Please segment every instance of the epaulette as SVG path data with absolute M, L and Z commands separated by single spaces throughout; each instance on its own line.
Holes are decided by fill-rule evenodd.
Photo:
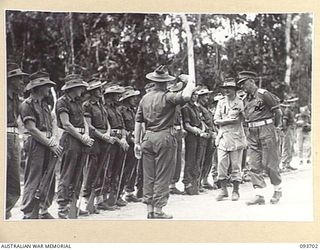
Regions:
M 88 107 L 89 105 L 89 101 L 85 101 L 83 104 L 83 107 Z
M 265 89 L 258 88 L 257 92 L 261 94 L 263 94 L 268 91 Z
M 32 99 L 33 98 L 29 97 L 27 98 L 22 102 L 25 103 L 26 103 L 30 104 L 32 101 Z

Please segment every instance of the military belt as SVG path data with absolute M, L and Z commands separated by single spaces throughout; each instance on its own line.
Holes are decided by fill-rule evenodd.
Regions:
M 260 121 L 252 122 L 248 122 L 248 127 L 250 128 L 257 127 L 273 123 L 273 121 L 270 117 L 270 119 L 268 119 Z
M 47 138 L 51 138 L 52 136 L 52 132 L 48 131 L 39 131 Z
M 83 128 L 75 127 L 75 130 L 79 133 L 84 134 L 85 132 L 85 128 Z
M 18 128 L 16 127 L 7 127 L 7 132 L 12 133 L 19 133 Z
M 121 138 L 122 136 L 122 129 L 111 129 L 110 134 L 110 136 Z
M 181 130 L 181 125 L 174 125 L 174 129 L 179 130 Z

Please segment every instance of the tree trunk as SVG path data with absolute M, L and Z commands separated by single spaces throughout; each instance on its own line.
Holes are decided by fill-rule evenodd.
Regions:
M 292 60 L 290 56 L 290 50 L 291 46 L 290 35 L 291 26 L 292 16 L 291 14 L 287 14 L 286 25 L 285 35 L 286 43 L 286 68 L 285 77 L 284 81 L 286 85 L 290 86 L 290 78 L 291 74 Z
M 195 71 L 194 56 L 193 43 L 193 39 L 189 24 L 188 23 L 187 18 L 185 14 L 181 14 L 183 25 L 187 35 L 187 42 L 188 60 L 188 71 L 189 77 L 191 81 L 195 82 Z
M 74 68 L 75 63 L 74 58 L 74 53 L 73 38 L 73 27 L 72 14 L 70 11 L 69 16 L 70 23 L 69 21 L 70 33 L 70 42 L 71 56 L 71 60 L 72 70 L 73 72 L 71 73 L 74 73 L 75 68 Z

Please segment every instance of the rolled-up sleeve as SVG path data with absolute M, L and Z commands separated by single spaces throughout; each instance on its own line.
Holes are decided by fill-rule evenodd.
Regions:
M 183 121 L 184 125 L 186 123 L 190 123 L 191 121 L 190 114 L 189 110 L 190 111 L 188 107 L 186 106 L 182 108 L 181 111 Z
M 61 113 L 65 112 L 69 114 L 70 114 L 70 111 L 66 102 L 62 99 L 61 99 L 57 101 L 56 109 L 56 113 L 58 117 Z
M 88 117 L 92 118 L 92 107 L 89 103 L 85 103 L 83 106 L 84 114 L 85 117 Z
M 24 124 L 27 120 L 31 120 L 35 122 L 36 122 L 36 116 L 34 111 L 29 103 L 25 102 L 21 104 L 20 108 L 20 112 L 21 118 Z
M 143 111 L 142 106 L 142 102 L 139 103 L 141 104 L 139 104 L 135 118 L 135 121 L 139 123 L 143 123 L 144 121 Z

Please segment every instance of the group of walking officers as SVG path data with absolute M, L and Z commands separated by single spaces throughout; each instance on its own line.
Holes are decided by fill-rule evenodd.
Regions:
M 20 152 L 18 118 L 23 122 L 25 132 L 24 151 L 26 155 L 21 211 L 25 214 L 23 219 L 54 219 L 47 209 L 52 205 L 55 194 L 55 176 L 59 177 L 57 190 L 58 217 L 62 219 L 73 219 L 106 210 L 112 211 L 131 202 L 144 202 L 147 206 L 147 219 L 169 219 L 173 217 L 163 211 L 170 194 L 197 195 L 205 189 L 219 188 L 216 200 L 221 201 L 229 197 L 228 186 L 232 186 L 231 200 L 236 201 L 240 198 L 239 186 L 242 180 L 242 172 L 247 168 L 254 190 L 252 199 L 247 201 L 247 205 L 265 204 L 265 174 L 269 177 L 274 189 L 270 202 L 277 205 L 282 195 L 280 168 L 280 144 L 279 135 L 283 130 L 283 117 L 279 101 L 275 95 L 256 86 L 257 75 L 249 70 L 240 72 L 237 79 L 227 78 L 221 87 L 223 94 L 215 95 L 212 100 L 212 91 L 205 87 L 198 87 L 187 75 L 171 76 L 165 66 L 160 66 L 145 76 L 150 81 L 145 88 L 146 94 L 141 97 L 140 91 L 133 88 L 104 83 L 95 77 L 86 83 L 79 74 L 67 75 L 62 89 L 63 95 L 54 103 L 47 101 L 55 84 L 47 72 L 37 72 L 29 76 L 14 63 L 7 63 L 7 164 L 6 219 L 10 218 L 12 209 L 20 196 Z M 176 186 L 181 174 L 183 139 L 185 144 L 185 163 L 183 175 L 184 192 L 180 191 Z M 212 186 L 208 180 L 211 171 L 215 181 Z M 28 97 L 21 102 L 22 91 L 28 92 Z M 291 168 L 290 161 L 283 168 Z M 24 85 L 25 76 L 30 80 Z M 63 131 L 61 136 L 57 131 Z

